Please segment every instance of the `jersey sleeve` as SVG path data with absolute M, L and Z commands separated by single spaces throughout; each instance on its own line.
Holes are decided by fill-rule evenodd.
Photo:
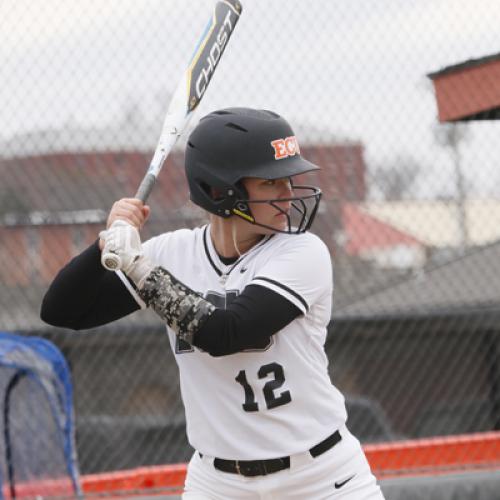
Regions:
M 331 294 L 333 285 L 331 257 L 326 246 L 317 236 L 309 233 L 287 238 L 282 245 L 278 246 L 274 255 L 260 269 L 251 283 L 268 288 L 280 294 L 291 302 L 305 314 L 314 303 L 322 296 L 327 293 Z
M 139 308 L 122 285 L 116 274 L 103 268 L 100 261 L 101 252 L 97 241 L 75 257 L 60 270 L 43 297 L 40 314 L 42 320 L 54 326 L 69 328 L 76 330 L 87 329 L 103 325 L 132 313 Z
M 144 254 L 153 262 L 160 265 L 162 258 L 162 254 L 167 250 L 170 238 L 171 233 L 163 233 L 163 234 L 153 237 L 148 240 L 144 242 L 142 246 Z
M 223 356 L 249 349 L 261 349 L 267 346 L 271 337 L 300 315 L 301 311 L 281 295 L 274 292 L 269 289 L 254 285 L 249 285 L 230 303 L 226 309 L 216 309 L 194 336 L 193 345 L 201 348 L 213 356 Z

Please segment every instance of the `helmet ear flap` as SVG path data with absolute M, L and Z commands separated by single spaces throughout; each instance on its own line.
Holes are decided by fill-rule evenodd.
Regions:
M 232 211 L 233 213 L 234 214 L 250 222 L 254 223 L 256 221 L 255 220 L 250 209 L 250 207 L 248 203 L 244 200 L 240 200 L 238 201 L 237 201 Z
M 246 200 L 249 198 L 248 193 L 245 187 L 242 179 L 241 179 L 235 183 L 235 187 L 237 191 L 237 197 L 234 204 L 232 209 L 232 213 L 241 217 L 250 222 L 255 222 L 254 218 L 249 205 Z
M 234 214 L 235 210 L 247 214 L 251 214 L 249 206 L 245 201 L 248 197 L 247 192 L 242 182 L 239 181 L 233 185 L 224 184 L 220 179 L 212 178 L 210 183 L 200 179 L 192 182 L 190 188 L 191 194 L 197 193 L 197 200 L 204 200 L 203 206 L 207 207 L 210 212 L 223 218 L 227 218 Z M 244 217 L 248 220 L 253 220 L 252 216 L 248 215 Z
M 235 193 L 233 188 L 229 187 L 221 188 L 210 188 L 210 195 L 212 207 L 216 210 L 212 210 L 212 212 L 219 216 L 226 218 L 231 216 L 233 208 L 236 202 L 236 198 Z
M 242 200 L 247 200 L 248 198 L 248 193 L 244 184 L 243 179 L 239 179 L 234 185 L 234 187 L 236 191 L 236 195 L 237 199 Z

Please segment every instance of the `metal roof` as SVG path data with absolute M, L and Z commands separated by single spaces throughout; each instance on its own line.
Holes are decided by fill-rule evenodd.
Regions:
M 500 60 L 500 52 L 486 56 L 478 58 L 474 58 L 452 65 L 447 66 L 437 71 L 426 74 L 430 79 L 434 79 L 438 77 L 464 70 L 465 69 L 471 68 L 494 61 Z
M 335 316 L 346 318 L 374 318 L 381 317 L 430 316 L 437 314 L 448 314 L 487 310 L 500 311 L 500 241 L 478 249 L 456 259 L 419 273 L 410 278 L 343 306 L 334 311 Z

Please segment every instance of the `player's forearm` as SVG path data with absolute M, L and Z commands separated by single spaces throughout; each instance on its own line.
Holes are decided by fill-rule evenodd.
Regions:
M 182 283 L 162 267 L 155 267 L 142 281 L 139 295 L 176 333 L 180 339 L 191 344 L 193 340 L 194 335 L 208 319 L 216 308 L 201 296 Z
M 61 269 L 51 284 L 43 299 L 40 314 L 42 320 L 54 326 L 69 328 L 77 330 L 91 328 L 105 324 L 124 316 L 138 309 L 138 305 L 115 274 L 105 270 L 100 263 L 100 250 L 97 242 L 95 242 Z
M 166 270 L 160 267 L 155 267 L 141 281 L 139 295 L 174 331 L 180 339 L 202 349 L 212 355 L 219 356 L 233 354 L 247 349 L 265 348 L 272 336 L 299 315 L 300 311 L 291 303 L 278 294 L 262 287 L 252 286 L 230 304 L 226 310 L 216 308 L 200 295 L 179 281 Z
M 185 342 L 192 343 L 194 334 L 205 322 L 214 311 L 214 306 L 178 280 L 166 270 L 155 265 L 144 253 L 137 228 L 126 222 L 117 219 L 107 230 L 100 233 L 100 237 L 105 241 L 103 255 L 112 256 L 120 268 L 135 285 L 138 293 L 142 300 L 158 314 L 176 333 L 179 338 Z

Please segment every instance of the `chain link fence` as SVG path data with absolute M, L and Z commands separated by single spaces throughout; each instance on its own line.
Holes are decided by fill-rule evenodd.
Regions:
M 282 114 L 293 124 L 304 157 L 323 167 L 308 179 L 325 193 L 314 230 L 329 246 L 334 264 L 335 284 L 333 319 L 326 345 L 333 382 L 346 394 L 351 429 L 365 444 L 500 430 L 500 171 L 497 166 L 499 123 L 491 121 L 438 124 L 435 96 L 429 74 L 452 64 L 497 53 L 500 49 L 499 4 L 493 0 L 446 2 L 419 0 L 346 1 L 246 0 L 239 24 L 194 120 L 215 109 L 233 106 L 267 108 Z M 81 471 L 87 473 L 186 461 L 192 452 L 186 442 L 177 371 L 164 328 L 152 312 L 145 311 L 93 331 L 71 332 L 49 327 L 39 320 L 40 299 L 60 267 L 97 238 L 114 200 L 135 194 L 155 147 L 167 105 L 213 6 L 210 0 L 146 0 L 47 0 L 43 2 L 4 0 L 0 3 L 1 45 L 0 102 L 0 330 L 43 336 L 55 342 L 69 361 L 73 378 L 77 445 Z M 183 170 L 183 141 L 170 157 L 149 202 L 153 213 L 144 231 L 144 239 L 163 231 L 203 223 L 203 216 L 189 201 Z

